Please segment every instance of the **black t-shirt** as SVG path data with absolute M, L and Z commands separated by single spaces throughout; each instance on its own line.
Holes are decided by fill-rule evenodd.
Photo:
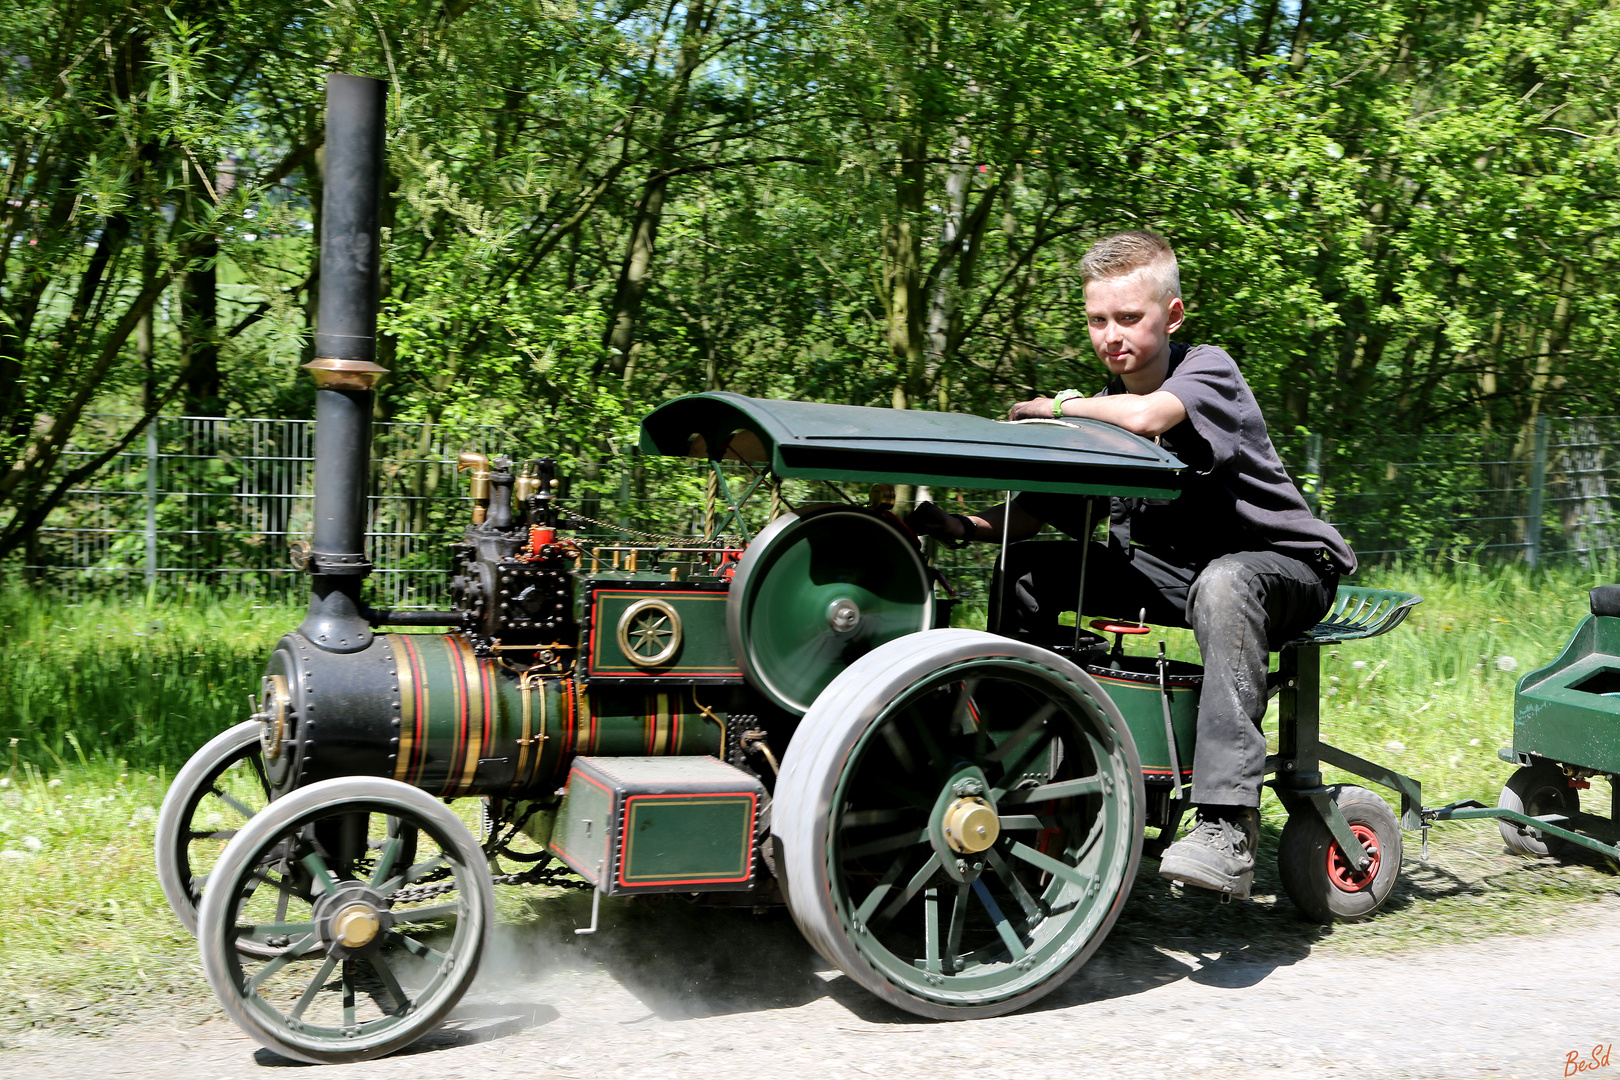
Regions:
M 1270 440 L 1259 406 L 1232 357 L 1216 346 L 1172 343 L 1169 372 L 1160 389 L 1174 394 L 1186 408 L 1188 418 L 1159 437 L 1159 442 L 1187 465 L 1181 493 L 1173 499 L 1115 498 L 1111 507 L 1111 535 L 1122 547 L 1135 543 L 1181 565 L 1201 565 L 1228 553 L 1269 550 L 1307 560 L 1322 552 L 1343 575 L 1355 572 L 1356 557 L 1334 528 L 1315 518 L 1285 471 Z M 1083 499 L 1024 492 L 1018 502 L 1033 515 L 1073 534 L 1083 530 Z M 1122 381 L 1116 378 L 1096 396 L 1127 393 Z

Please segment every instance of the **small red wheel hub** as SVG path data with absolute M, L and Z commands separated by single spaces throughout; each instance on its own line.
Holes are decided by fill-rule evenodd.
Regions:
M 1330 882 L 1342 892 L 1355 893 L 1368 889 L 1374 880 L 1380 865 L 1380 851 L 1377 836 L 1373 829 L 1361 823 L 1349 823 L 1350 828 L 1371 860 L 1363 871 L 1357 872 L 1347 858 L 1340 844 L 1336 842 L 1331 844 L 1327 853 L 1327 875 Z

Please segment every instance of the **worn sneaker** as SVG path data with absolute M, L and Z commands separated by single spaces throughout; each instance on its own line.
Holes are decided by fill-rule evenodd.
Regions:
M 1200 808 L 1193 829 L 1165 850 L 1161 859 L 1160 874 L 1166 878 L 1240 899 L 1248 898 L 1252 882 L 1259 829 L 1258 810 L 1250 807 Z

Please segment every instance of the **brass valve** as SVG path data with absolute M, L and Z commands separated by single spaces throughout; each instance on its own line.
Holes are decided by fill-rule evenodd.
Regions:
M 471 470 L 470 496 L 475 505 L 473 511 L 473 525 L 483 524 L 486 518 L 491 495 L 490 478 L 490 462 L 487 456 L 476 452 L 463 452 L 457 458 L 457 472 Z

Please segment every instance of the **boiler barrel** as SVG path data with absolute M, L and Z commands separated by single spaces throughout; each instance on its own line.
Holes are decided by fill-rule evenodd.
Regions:
M 282 639 L 269 664 L 267 682 L 280 678 L 287 689 L 284 716 L 267 709 L 266 761 L 274 787 L 282 791 L 332 777 L 352 775 L 389 776 L 440 796 L 545 794 L 562 783 L 574 755 L 641 756 L 721 754 L 726 715 L 702 701 L 703 687 L 650 692 L 638 688 L 591 691 L 566 675 L 521 675 L 495 660 L 478 658 L 462 635 L 380 634 L 362 653 L 336 654 L 314 647 L 299 634 Z

